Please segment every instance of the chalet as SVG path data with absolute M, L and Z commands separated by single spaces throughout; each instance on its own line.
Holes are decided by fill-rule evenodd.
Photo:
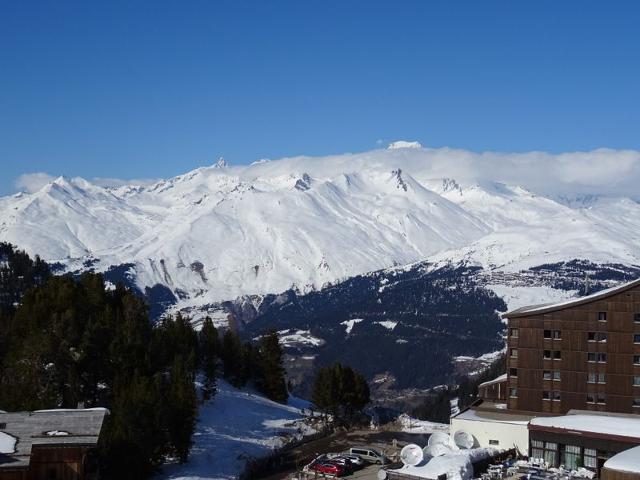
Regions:
M 97 474 L 94 453 L 107 410 L 102 408 L 95 409 L 61 410 L 45 410 L 32 412 L 0 413 L 0 480 L 90 480 L 96 478 Z

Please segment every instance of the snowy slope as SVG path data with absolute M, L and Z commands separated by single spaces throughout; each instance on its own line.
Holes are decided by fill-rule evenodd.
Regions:
M 209 402 L 200 407 L 198 421 L 193 439 L 194 443 L 187 463 L 182 465 L 166 465 L 158 478 L 188 480 L 233 479 L 243 470 L 247 460 L 268 455 L 271 451 L 294 439 L 298 439 L 316 432 L 310 420 L 302 414 L 301 409 L 309 406 L 306 402 L 292 398 L 287 406 L 269 400 L 257 394 L 243 390 L 239 390 L 220 380 L 218 386 L 219 390 L 216 396 Z
M 358 274 L 427 259 L 434 262 L 462 261 L 508 272 L 542 264 L 581 258 L 604 263 L 640 264 L 640 205 L 631 199 L 592 196 L 578 201 L 559 196 L 547 197 L 525 189 L 484 180 L 475 183 L 466 170 L 473 170 L 467 153 L 448 149 L 428 149 L 412 142 L 397 142 L 384 150 L 317 158 L 299 157 L 257 162 L 247 166 L 229 167 L 223 162 L 145 187 L 101 188 L 82 179 L 60 178 L 32 194 L 23 193 L 0 199 L 0 237 L 71 271 L 88 267 L 105 270 L 111 266 L 133 264 L 132 274 L 140 289 L 161 284 L 179 296 L 181 306 L 196 307 L 242 295 L 274 293 L 295 287 L 303 291 Z M 453 161 L 461 175 L 458 181 L 442 178 Z

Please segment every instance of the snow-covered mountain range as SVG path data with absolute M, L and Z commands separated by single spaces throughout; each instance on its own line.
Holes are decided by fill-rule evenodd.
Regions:
M 242 296 L 283 292 L 291 287 L 303 292 L 366 272 L 427 260 L 432 263 L 461 261 L 495 272 L 515 272 L 547 263 L 584 259 L 597 263 L 640 264 L 640 203 L 625 197 L 548 194 L 541 189 L 488 181 L 486 171 L 478 182 L 465 172 L 465 154 L 455 150 L 423 148 L 415 142 L 395 142 L 389 149 L 327 157 L 296 157 L 232 167 L 223 162 L 147 186 L 101 187 L 83 179 L 61 177 L 37 191 L 0 198 L 0 238 L 73 272 L 87 267 L 103 272 L 114 266 L 127 265 L 128 273 L 140 289 L 162 284 L 176 295 L 182 306 L 192 308 Z M 457 164 L 458 178 L 448 177 L 447 162 Z

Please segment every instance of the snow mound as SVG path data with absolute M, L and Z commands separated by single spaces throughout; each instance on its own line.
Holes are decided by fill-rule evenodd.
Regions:
M 410 433 L 421 434 L 439 432 L 449 433 L 449 425 L 439 423 L 416 419 L 406 414 L 403 414 L 398 417 L 398 422 L 400 425 L 403 432 Z

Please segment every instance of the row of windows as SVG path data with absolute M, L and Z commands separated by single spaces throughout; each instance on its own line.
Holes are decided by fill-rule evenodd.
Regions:
M 595 404 L 606 405 L 606 397 L 604 393 L 586 393 L 586 402 L 589 404 Z M 542 392 L 542 399 L 545 400 L 557 401 L 561 401 L 561 392 L 556 390 L 548 391 L 546 390 Z M 509 388 L 509 396 L 512 398 L 518 398 L 518 388 Z M 640 407 L 640 397 L 634 397 L 632 403 L 632 407 L 636 408 Z
M 587 332 L 587 340 L 590 342 L 598 342 L 605 343 L 607 342 L 608 334 L 605 332 L 593 332 L 589 331 L 591 332 Z M 560 330 L 543 330 L 543 338 L 546 339 L 561 340 L 562 338 Z M 510 336 L 513 338 L 519 338 L 518 328 L 510 328 Z M 640 343 L 640 333 L 635 333 L 633 336 L 634 343 Z
M 606 377 L 605 373 L 588 372 L 587 383 L 594 384 L 606 384 Z M 543 370 L 543 379 L 546 380 L 561 381 L 561 371 L 557 370 L 552 371 L 550 370 Z M 633 386 L 640 386 L 640 375 L 633 376 Z M 516 368 L 510 368 L 509 373 L 510 376 L 516 378 L 518 373 Z
M 559 445 L 554 442 L 545 442 L 538 440 L 531 440 L 531 457 L 536 458 L 541 458 L 551 465 L 555 466 L 560 464 L 564 465 L 566 469 L 576 469 L 582 466 L 593 469 L 597 469 L 597 450 L 573 445 Z
M 587 361 L 594 363 L 607 363 L 607 354 L 602 352 L 587 352 Z M 560 360 L 562 357 L 562 351 L 543 350 L 543 359 L 549 359 Z M 518 348 L 510 348 L 510 358 L 518 358 Z M 633 361 L 634 365 L 640 365 L 640 355 L 633 355 Z

